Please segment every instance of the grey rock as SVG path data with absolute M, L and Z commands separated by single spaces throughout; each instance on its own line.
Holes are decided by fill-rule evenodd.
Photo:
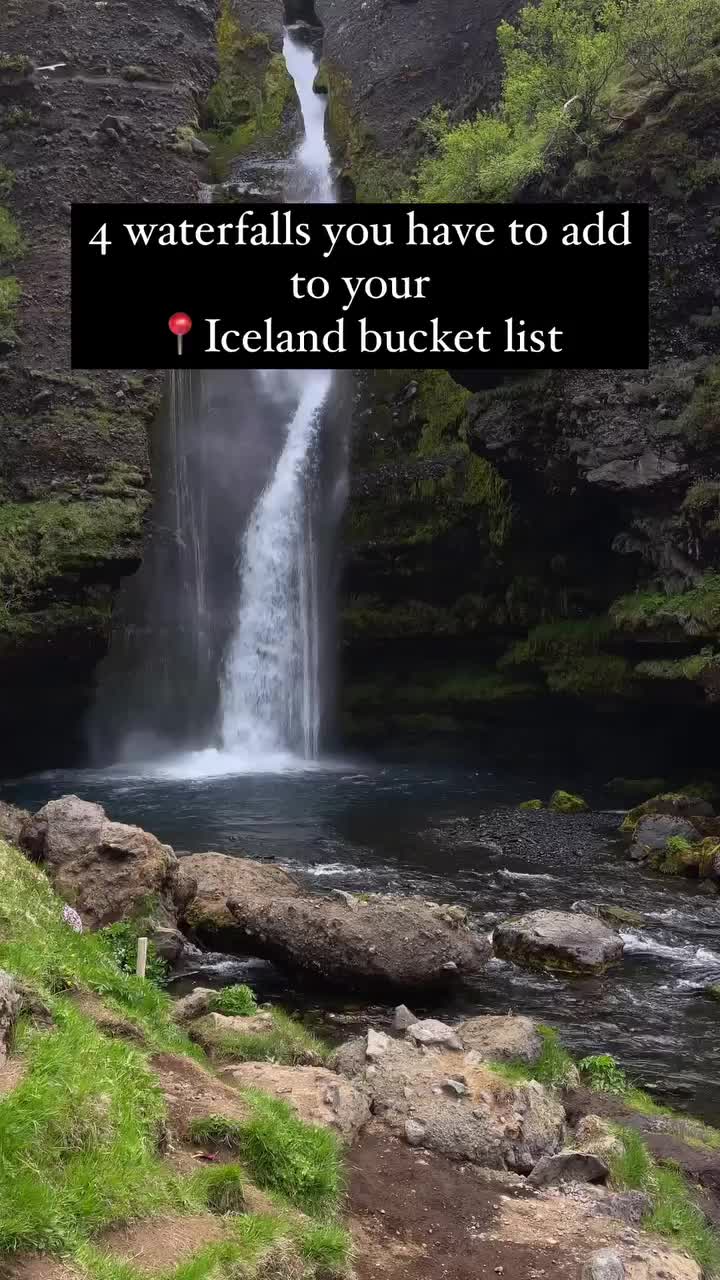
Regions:
M 194 136 L 191 141 L 191 149 L 197 156 L 206 157 L 210 154 L 210 148 L 200 139 Z
M 624 1264 L 619 1254 L 614 1249 L 600 1249 L 588 1259 L 583 1268 L 581 1280 L 625 1280 L 626 1272 Z
M 419 1020 L 405 1004 L 399 1004 L 394 1011 L 393 1024 L 393 1029 L 400 1031 L 405 1031 Z
M 502 958 L 528 968 L 547 969 L 575 973 L 602 973 L 612 964 L 620 960 L 623 953 L 623 943 L 619 935 L 597 919 L 577 913 L 539 910 L 515 917 L 501 923 L 493 933 L 493 946 L 496 953 Z
M 13 977 L 4 970 L 0 970 L 0 1064 L 7 1054 L 14 1026 L 21 1007 L 22 999 Z
M 217 993 L 212 989 L 202 988 L 200 987 L 175 1002 L 172 1011 L 173 1020 L 181 1025 L 188 1023 L 203 1016 L 209 1012 L 212 999 Z
M 699 834 L 690 821 L 685 818 L 666 814 L 649 814 L 638 821 L 633 836 L 630 853 L 633 860 L 641 860 L 652 852 L 665 849 L 668 839 L 672 837 L 680 837 L 696 842 Z
M 447 1048 L 452 1050 L 461 1051 L 463 1047 L 462 1041 L 451 1027 L 437 1019 L 427 1019 L 414 1022 L 407 1030 L 406 1035 L 417 1044 Z
M 561 1152 L 544 1156 L 534 1167 L 528 1179 L 528 1183 L 536 1187 L 552 1186 L 562 1182 L 604 1183 L 609 1175 L 609 1167 L 600 1157 L 590 1152 L 568 1151 Z
M 542 1052 L 543 1043 L 533 1019 L 523 1016 L 484 1015 L 469 1019 L 458 1027 L 458 1033 L 466 1049 L 476 1051 L 481 1059 L 498 1062 L 520 1060 L 531 1064 L 537 1062 Z
M 23 826 L 29 821 L 31 816 L 29 812 L 2 801 L 0 801 L 0 838 L 14 844 L 18 844 Z
M 416 1146 L 421 1145 L 425 1137 L 425 1131 L 424 1126 L 411 1119 L 406 1121 L 404 1128 L 405 1138 L 410 1146 Z
M 367 1034 L 366 1057 L 370 1062 L 375 1062 L 386 1052 L 389 1045 L 389 1038 L 384 1032 L 378 1032 L 371 1028 Z

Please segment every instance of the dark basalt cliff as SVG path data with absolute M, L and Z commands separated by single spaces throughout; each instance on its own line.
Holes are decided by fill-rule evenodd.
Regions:
M 14 227 L 21 245 L 0 242 L 0 376 L 1 445 L 0 450 L 0 640 L 3 755 L 13 767 L 72 756 L 95 665 L 107 647 L 113 597 L 121 577 L 139 565 L 150 492 L 148 429 L 159 407 L 165 376 L 141 372 L 84 374 L 70 371 L 69 210 L 71 201 L 180 201 L 195 197 L 204 168 L 204 146 L 196 138 L 199 105 L 217 73 L 214 0 L 161 0 L 156 4 L 80 4 L 72 0 L 10 0 L 0 19 L 0 225 Z
M 557 373 L 513 378 L 472 395 L 444 375 L 419 371 L 361 376 L 356 406 L 353 486 L 348 521 L 344 621 L 346 731 L 373 741 L 403 734 L 479 735 L 497 751 L 565 749 L 571 734 L 588 758 L 606 746 L 619 771 L 707 764 L 720 690 L 720 365 L 717 358 L 720 291 L 718 145 L 720 138 L 720 81 L 715 68 L 690 92 L 628 90 L 611 132 L 590 157 L 547 177 L 524 198 L 649 201 L 652 210 L 650 371 Z M 470 389 L 482 385 L 479 374 L 463 378 Z

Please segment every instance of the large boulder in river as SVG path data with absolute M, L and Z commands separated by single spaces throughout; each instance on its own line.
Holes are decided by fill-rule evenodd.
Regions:
M 292 970 L 298 970 L 334 985 L 363 990 L 378 988 L 405 990 L 446 989 L 478 977 L 490 953 L 489 941 L 469 928 L 465 913 L 457 907 L 444 907 L 418 898 L 371 895 L 367 900 L 350 898 L 346 901 L 333 896 L 230 899 L 227 906 L 245 938 L 245 950 Z
M 602 973 L 612 964 L 621 959 L 624 947 L 620 936 L 598 919 L 580 914 L 557 911 L 537 910 L 505 921 L 498 925 L 493 934 L 493 947 L 498 956 L 527 968 L 559 970 L 577 974 Z
M 422 1146 L 455 1159 L 472 1161 L 484 1167 L 529 1173 L 542 1157 L 561 1148 L 565 1131 L 565 1111 L 555 1095 L 535 1081 L 514 1084 L 493 1073 L 472 1054 L 416 1046 L 411 1040 L 398 1040 L 371 1030 L 363 1037 L 346 1043 L 336 1051 L 333 1061 L 337 1071 L 351 1079 L 370 1098 L 374 1119 L 413 1146 Z
M 665 814 L 649 814 L 639 819 L 633 833 L 630 855 L 633 860 L 641 861 L 658 851 L 666 848 L 668 839 L 679 837 L 691 842 L 698 841 L 698 832 L 692 823 L 686 818 Z
M 68 795 L 49 802 L 24 824 L 20 836 L 20 845 L 33 858 L 42 862 L 58 894 L 77 909 L 85 925 L 95 928 L 140 914 L 151 914 L 158 923 L 173 927 L 184 905 L 189 885 L 180 875 L 178 861 L 172 849 L 139 827 L 110 821 L 102 806 Z
M 227 906 L 229 897 L 242 902 L 249 898 L 290 898 L 299 895 L 301 891 L 293 877 L 279 867 L 242 857 L 210 852 L 182 856 L 181 861 L 182 871 L 195 883 L 195 890 L 184 913 L 184 923 L 208 945 L 220 950 L 241 951 L 245 949 L 246 937 Z

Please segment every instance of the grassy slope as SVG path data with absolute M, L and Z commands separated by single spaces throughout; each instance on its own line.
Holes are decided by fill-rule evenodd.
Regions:
M 99 935 L 74 933 L 62 919 L 62 906 L 42 872 L 11 847 L 0 841 L 0 965 L 29 987 L 54 1020 L 53 1031 L 22 1018 L 12 1050 L 24 1059 L 28 1070 L 18 1086 L 0 1101 L 0 1255 L 37 1249 L 66 1255 L 97 1280 L 131 1276 L 134 1269 L 103 1254 L 93 1242 L 97 1232 L 112 1225 L 158 1214 L 211 1211 L 227 1213 L 227 1242 L 207 1249 L 177 1270 L 178 1280 L 201 1280 L 206 1275 L 252 1274 L 252 1266 L 278 1244 L 305 1258 L 311 1277 L 318 1267 L 340 1272 L 348 1256 L 348 1237 L 333 1220 L 343 1183 L 338 1145 L 332 1135 L 300 1122 L 288 1108 L 256 1093 L 248 1097 L 251 1112 L 236 1143 L 243 1168 L 225 1166 L 181 1179 L 162 1161 L 158 1148 L 165 1116 L 164 1099 L 151 1072 L 147 1053 L 120 1039 L 109 1039 L 71 1003 L 71 990 L 92 990 L 140 1028 L 148 1048 L 199 1054 L 171 1020 L 169 999 L 150 983 L 121 972 Z M 231 1213 L 242 1205 L 242 1183 L 246 1173 L 277 1195 L 278 1212 L 267 1218 Z M 317 1216 L 314 1222 L 296 1214 L 294 1204 Z

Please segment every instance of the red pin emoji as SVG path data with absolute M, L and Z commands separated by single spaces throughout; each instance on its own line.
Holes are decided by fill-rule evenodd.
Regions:
M 169 329 L 177 338 L 177 347 L 178 355 L 182 357 L 183 347 L 183 337 L 192 329 L 192 322 L 190 317 L 185 313 L 179 312 L 172 315 L 169 320 L 168 325 Z

